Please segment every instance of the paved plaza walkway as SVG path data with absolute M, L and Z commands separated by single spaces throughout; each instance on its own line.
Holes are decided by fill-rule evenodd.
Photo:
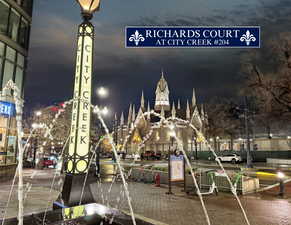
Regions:
M 181 187 L 173 187 L 174 195 L 167 195 L 167 186 L 156 187 L 152 184 L 129 182 L 128 186 L 135 214 L 139 217 L 145 219 L 154 224 L 161 225 L 202 225 L 207 224 L 203 212 L 199 198 L 193 195 L 187 195 L 181 191 Z M 285 194 L 284 198 L 278 197 L 278 187 L 263 192 L 245 196 L 239 196 L 248 216 L 251 225 L 291 225 L 291 182 L 285 186 Z M 47 205 L 48 199 L 56 200 L 58 194 L 58 183 L 50 194 L 50 187 L 53 176 L 52 170 L 47 170 L 39 171 L 31 180 L 32 171 L 26 171 L 24 182 L 32 184 L 31 188 L 27 195 L 25 202 L 25 214 L 29 214 L 44 211 Z M 232 195 L 224 193 L 219 193 L 218 197 L 214 195 L 204 196 L 205 204 L 209 214 L 210 220 L 212 225 L 245 225 L 246 223 L 235 199 Z M 110 183 L 101 183 L 101 189 L 99 184 L 91 184 L 91 190 L 93 191 L 96 202 L 107 204 L 126 212 L 130 212 L 126 198 L 121 194 L 122 182 L 115 182 L 110 193 L 109 192 Z M 2 218 L 8 197 L 10 186 L 9 182 L 0 184 L 0 218 Z M 17 216 L 18 207 L 17 192 L 15 188 L 12 194 L 12 199 L 8 208 L 7 217 L 13 217 Z M 53 204 L 49 204 L 50 209 Z M 117 200 L 120 196 L 120 201 Z
M 53 203 L 48 203 L 49 199 L 52 202 L 59 196 L 59 192 L 55 190 L 60 190 L 60 178 L 58 175 L 55 180 L 55 184 L 53 187 L 52 191 L 50 191 L 51 184 L 54 175 L 53 170 L 39 170 L 25 169 L 23 174 L 24 178 L 24 194 L 25 198 L 24 203 L 24 214 L 29 215 L 33 213 L 43 212 L 48 207 L 49 210 L 52 209 L 52 204 Z M 0 219 L 3 218 L 9 196 L 9 193 L 12 185 L 12 180 L 0 184 Z M 16 217 L 18 212 L 18 198 L 17 191 L 18 177 L 16 178 L 12 193 L 10 202 L 8 207 L 6 211 L 6 218 Z
M 151 184 L 135 183 L 129 183 L 129 189 L 135 213 L 162 223 L 172 225 L 200 225 L 207 224 L 204 216 L 200 202 L 197 196 L 188 196 L 181 192 L 181 188 L 176 187 L 173 191 L 176 195 L 170 195 L 164 194 L 168 191 L 166 187 L 155 187 Z M 268 193 L 255 194 L 248 196 L 240 196 L 242 203 L 246 210 L 250 223 L 254 225 L 291 225 L 291 184 L 286 189 L 288 192 L 284 199 L 278 198 L 276 191 L 268 191 Z M 205 205 L 208 211 L 212 225 L 241 225 L 246 224 L 237 202 L 231 194 L 219 193 L 219 195 L 204 196 Z M 105 196 L 105 204 L 107 203 L 106 199 L 109 195 L 108 201 L 111 206 L 118 207 L 123 210 L 129 211 L 126 199 L 122 197 L 120 204 L 117 204 L 117 196 L 120 196 L 120 191 L 121 183 L 113 185 L 110 195 L 105 194 L 109 189 L 109 184 L 102 184 L 103 195 Z M 95 189 L 94 196 L 98 202 L 102 202 L 102 194 L 95 185 L 93 189 Z

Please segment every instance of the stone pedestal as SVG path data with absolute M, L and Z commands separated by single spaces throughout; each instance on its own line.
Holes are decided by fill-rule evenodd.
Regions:
M 62 193 L 58 200 L 60 203 L 66 206 L 74 206 L 79 205 L 80 200 L 82 191 L 86 176 L 86 174 L 66 174 L 64 183 Z M 90 189 L 90 184 L 96 182 L 96 177 L 92 176 L 94 175 L 89 174 L 86 181 L 82 198 L 81 204 L 95 203 L 93 196 Z

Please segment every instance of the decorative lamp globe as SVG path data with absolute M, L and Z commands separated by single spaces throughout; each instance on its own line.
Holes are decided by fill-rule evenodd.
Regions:
M 85 20 L 89 20 L 91 19 L 94 12 L 98 10 L 99 10 L 100 4 L 100 0 L 77 0 L 80 6 L 82 11 L 82 15 Z

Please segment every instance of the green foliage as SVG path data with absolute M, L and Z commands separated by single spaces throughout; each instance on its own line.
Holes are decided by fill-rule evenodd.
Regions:
M 152 166 L 154 167 L 151 167 L 152 170 L 156 170 L 166 172 L 168 172 L 168 167 Z

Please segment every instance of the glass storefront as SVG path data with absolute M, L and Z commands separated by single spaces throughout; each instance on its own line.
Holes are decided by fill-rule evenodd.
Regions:
M 8 32 L 8 36 L 14 41 L 17 41 L 18 34 L 18 30 L 20 19 L 20 14 L 15 11 L 17 10 L 11 9 L 9 20 Z
M 22 93 L 23 85 L 23 79 L 24 73 L 25 59 L 23 55 L 19 53 L 18 53 L 13 49 L 0 41 L 0 75 L 2 82 L 1 86 L 2 88 L 6 85 L 9 80 L 11 80 L 16 83 L 17 86 Z
M 26 49 L 28 49 L 29 31 L 29 23 L 25 17 L 23 16 L 18 12 L 10 6 L 4 0 L 0 0 L 0 34 L 5 35 L 12 39 L 12 40 L 16 42 L 22 47 Z M 24 2 L 32 2 L 30 1 L 23 1 L 22 5 Z
M 6 34 L 7 30 L 7 27 L 9 15 L 9 5 L 3 1 L 0 1 L 0 34 Z
M 15 117 L 8 117 L 0 116 L 0 165 L 3 164 L 8 164 L 15 163 L 16 161 L 16 157 L 15 157 L 17 149 L 17 141 L 16 122 Z
M 18 39 L 18 43 L 24 48 L 27 46 L 28 40 L 29 28 L 29 24 L 23 17 L 21 20 L 20 26 Z
M 20 94 L 23 95 L 23 86 L 26 64 L 26 60 L 29 41 L 30 26 L 31 20 L 33 0 L 0 0 L 0 92 L 10 79 L 13 81 L 21 92 Z M 6 113 L 11 109 L 15 109 L 12 96 L 11 97 L 12 92 L 5 93 L 1 92 L 0 99 L 0 165 L 6 165 L 17 162 L 16 158 L 17 148 L 17 134 L 15 113 Z
M 16 116 L 15 106 L 16 105 L 10 102 L 0 100 L 0 165 L 3 164 L 8 164 L 15 163 L 16 161 L 16 157 L 15 157 L 17 149 L 17 138 L 16 121 L 15 114 Z
M 21 5 L 26 12 L 30 15 L 32 14 L 32 10 L 33 0 L 18 0 L 19 4 L 20 5 Z
M 20 6 L 31 16 L 32 12 L 32 10 L 33 0 L 12 0 L 14 1 Z

